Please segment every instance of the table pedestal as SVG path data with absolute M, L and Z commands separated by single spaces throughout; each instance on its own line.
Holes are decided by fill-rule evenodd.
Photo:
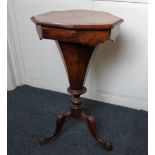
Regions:
M 94 48 L 93 46 L 78 44 L 80 43 L 71 43 L 59 41 L 60 49 L 61 47 L 62 56 L 66 69 L 70 85 L 71 86 L 67 89 L 68 93 L 72 94 L 72 101 L 71 99 L 72 105 L 71 110 L 68 112 L 58 116 L 56 120 L 56 127 L 54 133 L 45 138 L 44 138 L 40 140 L 40 144 L 44 144 L 49 142 L 57 136 L 60 132 L 65 121 L 72 117 L 81 119 L 82 120 L 86 123 L 93 138 L 99 143 L 107 150 L 112 150 L 112 145 L 104 140 L 101 139 L 96 132 L 96 122 L 94 117 L 90 115 L 86 115 L 83 108 L 81 106 L 80 95 L 84 94 L 86 92 L 86 88 L 84 86 L 83 87 L 85 78 L 87 71 L 88 65 L 91 57 L 93 53 Z

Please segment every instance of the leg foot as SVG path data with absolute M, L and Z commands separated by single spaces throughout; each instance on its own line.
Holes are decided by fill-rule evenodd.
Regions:
M 53 139 L 56 138 L 56 137 L 60 132 L 66 119 L 70 118 L 71 114 L 71 112 L 67 112 L 69 113 L 66 113 L 62 115 L 58 115 L 57 119 L 56 120 L 56 127 L 54 133 L 44 138 L 40 139 L 39 143 L 42 145 L 48 143 Z
M 107 150 L 111 151 L 112 149 L 112 144 L 100 138 L 96 132 L 96 125 L 95 118 L 93 116 L 89 115 L 87 115 L 83 112 L 80 117 L 80 118 L 86 122 L 88 126 L 90 132 L 93 137 L 94 139 L 95 137 L 95 140 L 99 143 Z

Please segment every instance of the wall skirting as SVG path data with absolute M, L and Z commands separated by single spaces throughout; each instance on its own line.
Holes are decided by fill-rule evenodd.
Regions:
M 103 92 L 96 91 L 92 92 L 93 91 L 88 90 L 82 97 L 95 100 L 100 101 L 107 103 L 113 104 L 135 109 L 148 111 L 148 106 L 147 102 L 139 101 L 141 100 L 133 99 L 116 95 L 110 94 Z M 28 78 L 27 80 L 26 78 L 25 84 L 28 85 L 39 88 L 44 88 L 42 89 L 50 90 L 58 92 L 67 93 L 67 89 L 68 85 L 64 85 L 45 81 L 33 78 Z

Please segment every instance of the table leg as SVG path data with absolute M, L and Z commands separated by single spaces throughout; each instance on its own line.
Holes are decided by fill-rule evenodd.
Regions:
M 52 139 L 56 138 L 56 135 L 57 137 L 60 132 L 64 124 L 65 120 L 70 118 L 71 114 L 71 112 L 67 112 L 69 113 L 66 113 L 62 115 L 61 114 L 59 115 L 58 116 L 56 120 L 56 127 L 54 133 L 44 138 L 40 139 L 39 143 L 40 141 L 40 144 L 44 144 L 49 143 Z
M 105 149 L 110 151 L 111 149 L 112 151 L 112 144 L 100 138 L 96 131 L 96 122 L 94 117 L 90 115 L 86 115 L 83 111 L 83 113 L 81 113 L 80 117 L 87 125 L 91 134 L 96 141 L 102 145 Z

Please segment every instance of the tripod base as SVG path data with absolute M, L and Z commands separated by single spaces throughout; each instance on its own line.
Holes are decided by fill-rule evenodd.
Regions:
M 48 143 L 52 140 L 56 138 L 59 134 L 63 126 L 64 122 L 68 119 L 72 117 L 80 118 L 82 120 L 86 123 L 93 138 L 107 150 L 112 150 L 112 144 L 100 138 L 96 132 L 96 122 L 94 117 L 90 115 L 86 115 L 83 109 L 74 109 L 72 108 L 70 112 L 60 115 L 59 114 L 56 120 L 56 127 L 54 133 L 50 135 L 49 136 L 44 138 L 39 141 L 41 145 L 44 144 Z

